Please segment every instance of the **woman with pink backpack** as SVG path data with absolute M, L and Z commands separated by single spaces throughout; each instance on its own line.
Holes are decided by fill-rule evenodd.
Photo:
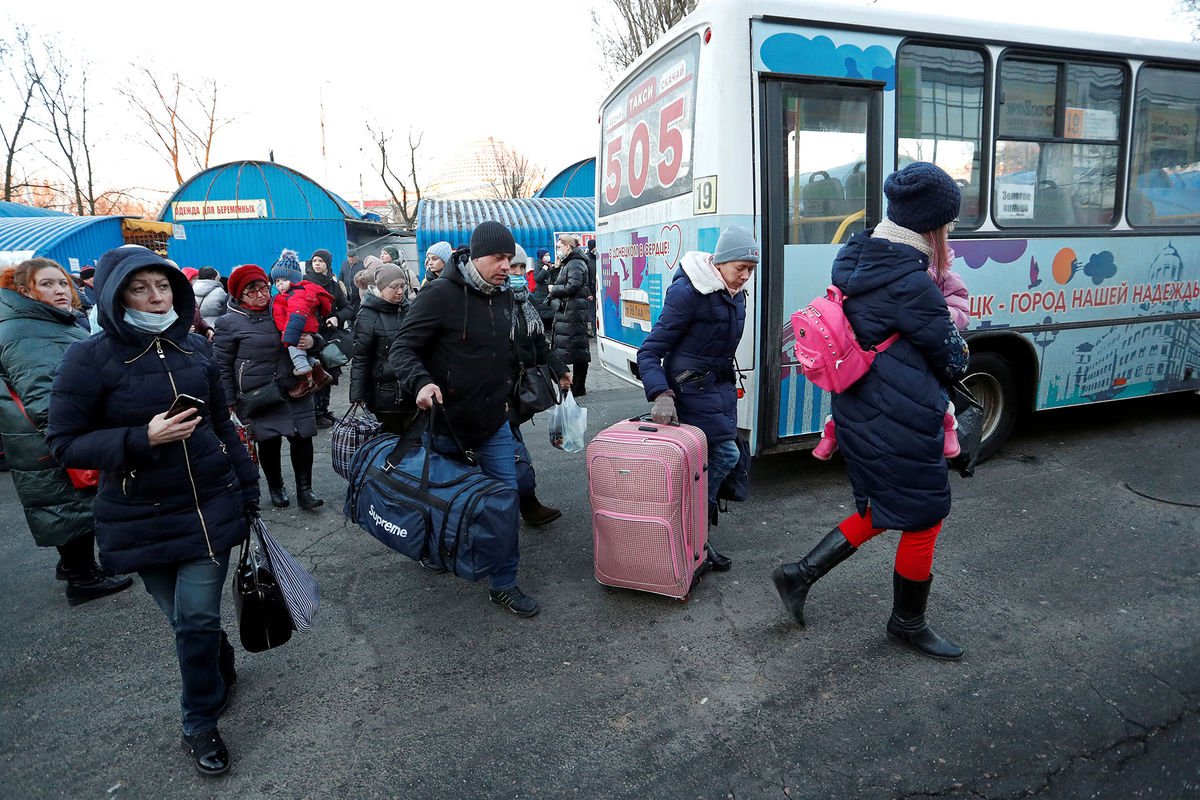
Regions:
M 813 584 L 872 538 L 890 528 L 901 531 L 893 573 L 893 607 L 886 633 L 926 656 L 950 660 L 961 658 L 963 649 L 932 631 L 924 614 L 932 581 L 931 569 L 934 545 L 951 503 L 943 432 L 949 397 L 942 384 L 961 378 L 967 372 L 968 350 L 948 312 L 946 298 L 927 270 L 939 266 L 948 253 L 947 235 L 959 213 L 961 191 L 953 179 L 932 163 L 915 162 L 888 177 L 883 187 L 888 200 L 887 218 L 873 229 L 854 235 L 835 257 L 831 283 L 844 295 L 843 310 L 861 346 L 874 347 L 898 333 L 898 339 L 879 351 L 870 368 L 857 381 L 832 396 L 832 416 L 853 489 L 856 511 L 836 526 L 800 562 L 781 564 L 771 576 L 788 612 L 803 626 L 805 600 Z

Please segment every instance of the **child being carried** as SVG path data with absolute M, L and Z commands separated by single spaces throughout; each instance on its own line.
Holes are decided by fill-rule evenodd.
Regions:
M 300 263 L 296 251 L 284 249 L 269 273 L 277 292 L 272 308 L 272 314 L 293 364 L 293 374 L 301 379 L 288 393 L 294 397 L 300 397 L 327 386 L 332 380 L 316 359 L 309 357 L 307 352 L 297 347 L 302 334 L 316 335 L 319 330 L 320 319 L 331 314 L 333 298 L 326 290 L 314 283 L 304 280 Z

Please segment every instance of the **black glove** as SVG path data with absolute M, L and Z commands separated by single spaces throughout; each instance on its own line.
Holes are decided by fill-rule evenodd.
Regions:
M 253 520 L 259 516 L 260 508 L 259 502 L 256 498 L 255 500 L 243 502 L 243 513 L 247 520 Z

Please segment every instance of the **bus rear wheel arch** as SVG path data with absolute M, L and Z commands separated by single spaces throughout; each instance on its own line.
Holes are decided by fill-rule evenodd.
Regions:
M 984 351 L 971 354 L 968 373 L 963 381 L 974 397 L 982 404 L 984 413 L 983 436 L 977 461 L 981 463 L 995 454 L 1011 434 L 1021 410 L 1021 404 L 1018 381 L 1009 358 L 996 352 Z

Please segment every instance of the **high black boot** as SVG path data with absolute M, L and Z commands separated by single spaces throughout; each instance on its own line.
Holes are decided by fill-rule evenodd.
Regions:
M 132 578 L 125 576 L 112 576 L 107 574 L 96 564 L 94 556 L 94 535 L 86 534 L 74 538 L 64 545 L 58 547 L 60 563 L 56 570 L 56 577 L 60 572 L 67 584 L 65 591 L 69 605 L 77 605 L 124 590 L 132 585 Z
M 314 394 L 315 402 L 315 418 L 317 427 L 324 429 L 332 426 L 336 421 L 329 409 L 331 390 L 331 386 L 327 386 Z
M 804 607 L 808 592 L 815 582 L 855 552 L 857 548 L 851 545 L 839 528 L 835 527 L 800 562 L 782 564 L 773 571 L 772 579 L 785 606 L 801 626 L 805 626 Z
M 282 436 L 257 442 L 257 447 L 259 458 L 259 463 L 266 480 L 272 504 L 277 508 L 286 508 L 290 506 L 290 501 L 285 489 L 282 475 L 281 458 Z
M 711 539 L 709 539 L 704 546 L 706 552 L 709 565 L 713 571 L 730 571 L 732 564 L 731 559 L 715 550 L 711 543 Z M 709 507 L 709 531 L 710 537 L 712 528 L 717 527 L 719 511 L 717 504 L 711 504 Z
M 298 504 L 301 509 L 308 511 L 314 510 L 324 505 L 324 501 L 312 492 L 311 472 L 299 473 L 296 474 L 296 493 Z
M 909 580 L 895 571 L 893 575 L 894 593 L 893 609 L 887 624 L 887 634 L 925 655 L 942 660 L 959 660 L 963 655 L 963 650 L 954 643 L 940 636 L 929 627 L 925 618 L 925 611 L 933 577 L 922 581 Z

